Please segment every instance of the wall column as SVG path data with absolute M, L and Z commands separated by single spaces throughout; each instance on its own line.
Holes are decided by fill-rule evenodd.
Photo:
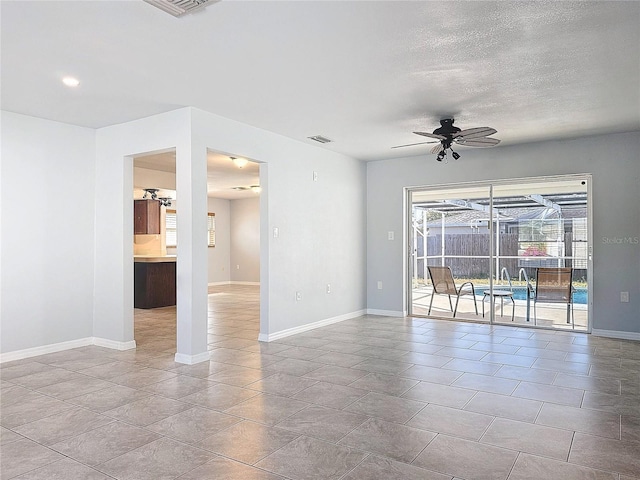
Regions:
M 192 139 L 188 145 L 178 146 L 176 153 L 176 194 L 178 206 L 177 217 L 177 350 L 174 361 L 181 363 L 192 364 L 207 361 L 209 357 L 207 346 L 207 264 L 207 245 L 206 241 L 207 225 L 207 151 L 205 147 L 196 146 Z

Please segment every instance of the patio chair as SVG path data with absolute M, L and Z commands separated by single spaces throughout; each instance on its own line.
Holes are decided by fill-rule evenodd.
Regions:
M 473 298 L 476 315 L 478 315 L 478 312 L 474 287 L 472 282 L 465 282 L 458 288 L 455 283 L 450 267 L 427 266 L 428 270 L 433 287 L 433 292 L 429 306 L 428 315 L 430 314 L 435 293 L 449 296 L 450 307 L 453 313 L 453 317 L 456 316 L 459 299 L 461 295 L 471 294 Z M 451 295 L 456 295 L 456 303 L 454 308 L 451 301 Z
M 534 303 L 534 320 L 537 324 L 536 303 L 558 303 L 567 305 L 567 324 L 574 322 L 572 293 L 573 293 L 572 280 L 572 268 L 567 267 L 561 268 L 538 268 L 537 272 Z

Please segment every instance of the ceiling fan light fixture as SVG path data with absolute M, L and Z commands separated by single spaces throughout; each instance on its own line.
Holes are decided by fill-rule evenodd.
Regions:
M 152 200 L 156 200 L 158 198 L 157 194 L 159 190 L 160 189 L 152 188 L 146 188 L 148 189 L 144 189 L 144 194 L 142 198 L 145 199 L 150 197 Z
M 451 149 L 452 144 L 456 144 L 471 147 L 492 147 L 499 144 L 501 140 L 490 137 L 498 131 L 490 127 L 475 127 L 462 130 L 454 125 L 454 118 L 442 118 L 440 121 L 441 127 L 434 130 L 433 133 L 414 131 L 414 134 L 433 139 L 438 142 L 430 141 L 400 145 L 391 148 L 407 147 L 429 143 L 440 143 L 430 150 L 432 154 L 437 154 L 436 160 L 447 163 L 446 150 L 451 150 L 451 156 L 456 160 L 460 158 L 459 154 Z

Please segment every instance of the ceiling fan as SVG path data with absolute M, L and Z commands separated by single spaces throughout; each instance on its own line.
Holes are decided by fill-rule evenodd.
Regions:
M 454 118 L 448 118 L 440 120 L 441 127 L 433 131 L 433 133 L 421 132 L 412 132 L 415 134 L 434 139 L 438 141 L 430 141 L 396 146 L 391 148 L 397 148 L 432 143 L 440 143 L 431 149 L 431 153 L 437 154 L 437 160 L 441 161 L 445 160 L 447 150 L 450 150 L 452 157 L 456 160 L 461 156 L 452 149 L 452 143 L 465 146 L 476 147 L 491 147 L 498 144 L 500 140 L 488 137 L 498 132 L 492 127 L 479 127 L 462 130 L 454 125 Z

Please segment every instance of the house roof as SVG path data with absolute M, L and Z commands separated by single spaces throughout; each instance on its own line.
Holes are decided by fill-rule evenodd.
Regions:
M 191 106 L 359 159 L 370 160 L 427 154 L 430 144 L 394 149 L 390 147 L 424 141 L 412 131 L 433 131 L 442 117 L 454 116 L 460 128 L 491 126 L 505 145 L 596 134 L 640 130 L 640 2 L 605 1 L 433 2 L 364 1 L 317 2 L 218 2 L 178 19 L 143 1 L 1 1 L 1 98 L 3 110 L 94 128 L 121 123 L 186 106 Z M 81 84 L 73 89 L 61 84 L 64 75 L 76 76 Z M 322 135 L 334 141 L 321 145 L 307 137 Z

